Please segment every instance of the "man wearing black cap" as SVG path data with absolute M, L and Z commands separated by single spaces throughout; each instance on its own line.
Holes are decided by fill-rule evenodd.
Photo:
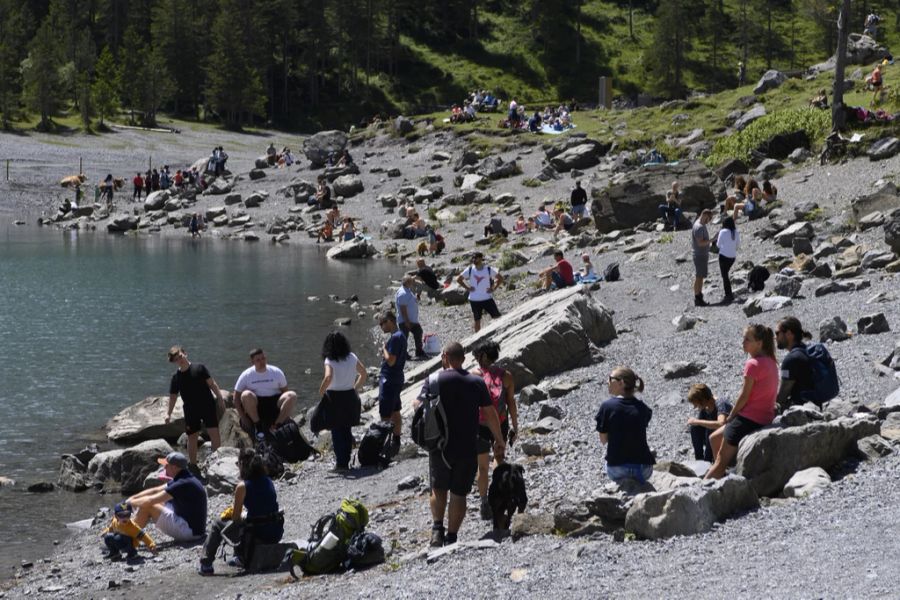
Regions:
M 181 452 L 171 452 L 164 458 L 157 459 L 159 463 L 164 466 L 165 477 L 172 479 L 168 483 L 145 490 L 129 498 L 127 502 L 138 511 L 133 520 L 137 526 L 142 529 L 152 520 L 160 531 L 178 541 L 190 541 L 204 536 L 206 531 L 207 509 L 207 497 L 205 489 L 198 479 L 189 471 L 187 458 Z

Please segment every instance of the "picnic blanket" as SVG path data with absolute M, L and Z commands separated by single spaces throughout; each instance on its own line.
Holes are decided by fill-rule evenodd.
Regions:
M 554 135 L 558 135 L 563 133 L 568 130 L 576 128 L 577 126 L 573 124 L 566 128 L 562 130 L 555 130 L 551 125 L 544 124 L 541 128 L 541 133 Z

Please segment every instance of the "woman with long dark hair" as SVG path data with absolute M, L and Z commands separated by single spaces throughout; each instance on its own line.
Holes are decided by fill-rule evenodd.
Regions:
M 318 393 L 323 397 L 320 406 L 324 413 L 323 423 L 326 429 L 330 429 L 336 460 L 335 472 L 345 472 L 349 469 L 353 440 L 351 428 L 360 424 L 361 402 L 357 392 L 366 380 L 367 375 L 365 366 L 352 351 L 348 340 L 341 332 L 335 331 L 326 335 L 322 349 L 325 373 Z
M 723 218 L 722 226 L 717 239 L 717 246 L 719 250 L 718 258 L 723 284 L 724 294 L 723 303 L 727 304 L 733 302 L 734 298 L 732 291 L 729 273 L 736 259 L 736 252 L 740 242 L 740 237 L 737 231 L 734 219 L 730 216 Z
M 739 443 L 743 438 L 769 424 L 774 420 L 779 381 L 779 368 L 775 358 L 775 344 L 774 333 L 770 328 L 760 324 L 752 324 L 744 329 L 742 342 L 744 351 L 749 355 L 743 370 L 743 383 L 740 394 L 723 426 L 710 435 L 710 443 L 716 461 L 704 477 L 718 479 L 724 476 L 727 467 L 736 455 Z
M 242 529 L 248 525 L 252 526 L 252 537 L 257 543 L 272 544 L 279 542 L 283 535 L 283 516 L 280 512 L 274 484 L 268 476 L 262 458 L 252 449 L 241 449 L 238 458 L 239 476 L 241 480 L 235 487 L 230 520 L 219 518 L 213 525 L 203 547 L 199 570 L 200 575 L 214 575 L 213 561 L 222 540 L 222 530 L 232 521 Z M 228 562 L 229 566 L 246 567 L 237 555 Z M 246 516 L 241 515 L 245 507 L 247 511 Z M 237 536 L 243 539 L 243 532 Z

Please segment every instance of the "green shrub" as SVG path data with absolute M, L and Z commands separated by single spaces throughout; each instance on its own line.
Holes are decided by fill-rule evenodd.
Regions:
M 535 178 L 528 178 L 523 180 L 522 180 L 521 184 L 526 187 L 534 188 L 539 187 L 543 184 L 539 179 Z
M 789 133 L 803 129 L 813 145 L 824 139 L 831 126 L 831 117 L 829 112 L 816 109 L 800 108 L 784 110 L 764 116 L 750 124 L 747 128 L 736 134 L 717 140 L 710 155 L 705 161 L 708 166 L 714 167 L 727 160 L 736 159 L 747 161 L 751 158 L 751 152 L 775 135 Z

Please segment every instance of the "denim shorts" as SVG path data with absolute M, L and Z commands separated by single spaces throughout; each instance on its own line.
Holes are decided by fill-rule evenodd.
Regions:
M 653 470 L 653 465 L 628 464 L 623 465 L 607 465 L 607 473 L 610 479 L 617 483 L 629 479 L 634 480 L 640 483 L 645 483 L 651 477 Z

